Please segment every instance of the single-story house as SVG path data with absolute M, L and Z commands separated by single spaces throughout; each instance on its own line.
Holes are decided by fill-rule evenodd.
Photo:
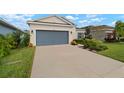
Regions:
M 114 30 L 115 29 L 104 29 L 102 30 L 91 30 L 90 34 L 92 37 L 93 38 L 100 40 L 104 40 L 107 34 L 112 34 Z
M 48 17 L 47 17 L 35 20 L 31 20 L 27 22 L 30 28 L 30 44 L 31 42 L 34 46 L 45 45 L 50 45 L 63 44 L 67 44 L 71 43 L 72 40 L 77 38 L 76 33 L 76 28 L 75 24 L 63 17 L 57 16 L 50 16 Z
M 49 16 L 44 18 L 34 20 L 30 20 L 27 22 L 30 28 L 29 33 L 30 31 L 30 43 L 31 43 L 35 46 L 44 45 L 48 45 L 65 44 L 70 44 L 72 40 L 77 39 L 83 38 L 85 37 L 86 29 L 84 28 L 76 28 L 75 24 L 70 21 L 67 19 L 63 17 L 59 16 L 55 16 L 57 15 L 53 16 Z M 111 27 L 101 26 L 103 28 L 99 30 L 95 30 L 91 29 L 90 31 L 90 35 L 94 38 L 101 40 L 105 40 L 103 39 L 105 38 L 107 33 L 112 33 L 113 30 L 115 30 Z
M 18 28 L 4 20 L 5 19 L 0 18 L 0 34 L 7 35 L 5 34 L 11 33 L 17 31 L 22 31 L 22 30 Z

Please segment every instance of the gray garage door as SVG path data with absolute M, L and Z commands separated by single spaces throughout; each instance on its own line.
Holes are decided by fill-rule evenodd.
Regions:
M 68 42 L 68 31 L 47 31 L 37 30 L 36 33 L 36 43 L 38 46 L 41 45 L 52 45 L 63 44 L 67 44 Z

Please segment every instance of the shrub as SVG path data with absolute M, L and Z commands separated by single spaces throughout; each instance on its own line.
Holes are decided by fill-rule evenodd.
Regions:
M 71 43 L 71 45 L 77 45 L 77 43 L 74 39 Z
M 97 46 L 97 42 L 94 40 L 95 41 L 91 40 L 88 40 L 87 38 L 87 43 L 90 50 L 96 50 Z
M 99 51 L 106 50 L 107 48 L 107 46 L 103 45 L 103 43 L 102 42 L 98 40 L 92 39 L 93 40 L 89 40 L 88 45 L 89 45 L 89 49 Z
M 98 48 L 99 46 L 98 51 L 100 51 L 108 49 L 108 47 L 104 45 L 99 45 Z
M 10 48 L 13 49 L 17 48 L 16 44 L 17 46 L 17 44 L 15 40 L 15 35 L 14 37 L 13 33 L 10 33 L 6 35 L 6 39 L 10 45 Z
M 124 37 L 120 38 L 120 41 L 123 42 L 124 42 Z
M 87 43 L 89 44 L 89 48 L 92 50 L 100 51 L 105 50 L 107 49 L 107 45 L 106 47 L 102 42 L 98 40 L 93 39 L 89 41 L 91 42 Z
M 84 44 L 84 39 L 75 39 L 74 41 L 78 44 Z
M 0 38 L 0 58 L 5 56 L 9 54 L 10 50 L 10 45 L 5 38 Z
M 90 39 L 92 39 L 92 35 L 86 35 L 85 38 Z
M 0 35 L 0 57 L 3 57 L 9 54 L 10 49 L 13 49 L 21 47 L 25 47 L 29 45 L 29 35 L 25 33 L 19 32 L 21 31 L 15 31 L 17 32 L 10 33 L 5 36 L 4 35 Z
M 21 32 L 19 31 L 15 31 L 17 32 L 10 33 L 5 36 L 7 40 L 11 46 L 12 50 L 13 49 L 21 47 L 19 46 L 20 44 L 21 38 L 20 40 Z
M 14 37 L 14 41 L 16 42 L 16 46 L 14 47 L 19 48 L 20 47 L 20 43 L 21 39 L 20 37 L 22 33 L 19 31 L 15 31 L 17 32 L 13 32 L 12 36 Z
M 11 49 L 20 48 L 21 47 L 25 47 L 29 45 L 29 38 L 30 38 L 29 34 L 25 33 L 22 33 L 18 31 L 15 31 L 17 32 L 10 33 L 6 35 L 6 38 L 9 43 L 11 47 Z
M 103 45 L 103 43 L 101 41 L 93 39 L 84 39 L 80 40 L 75 40 L 76 42 L 84 45 L 84 48 L 90 48 L 88 49 L 93 50 L 100 51 L 108 49 L 107 48 L 107 46 Z
M 105 38 L 103 39 L 107 42 L 116 42 L 119 41 L 113 38 Z
M 88 48 L 89 46 L 89 39 L 87 39 L 83 40 L 83 42 L 84 48 Z
M 25 33 L 21 35 L 20 40 L 20 45 L 18 46 L 22 47 L 25 47 L 29 45 L 29 41 L 30 37 L 29 34 Z
M 5 36 L 1 34 L 0 35 L 0 39 L 5 39 Z

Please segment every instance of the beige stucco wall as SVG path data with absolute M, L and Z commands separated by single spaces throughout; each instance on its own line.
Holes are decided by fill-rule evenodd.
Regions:
M 35 47 L 36 44 L 36 40 L 35 42 L 36 39 L 35 34 L 36 36 L 36 31 L 34 29 L 30 28 L 30 44 L 31 42 Z M 32 34 L 31 32 L 32 30 L 33 32 Z
M 49 30 L 53 31 L 51 30 L 58 31 L 69 31 L 69 43 L 74 39 L 78 38 L 77 37 L 76 29 L 75 26 L 71 25 L 61 25 L 63 24 L 59 25 L 54 25 L 42 24 L 30 23 L 30 42 L 35 46 L 36 46 L 36 30 Z M 32 29 L 33 31 L 33 33 L 31 33 Z

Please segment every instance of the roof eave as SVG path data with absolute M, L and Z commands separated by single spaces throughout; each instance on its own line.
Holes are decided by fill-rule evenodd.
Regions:
M 11 28 L 16 30 L 24 32 L 22 30 L 6 22 L 2 20 L 0 20 L 0 21 L 2 24 L 7 26 Z
M 43 17 L 45 18 L 40 18 L 35 20 L 31 20 L 27 21 L 28 26 L 30 23 L 31 22 L 35 22 L 41 19 L 45 19 L 51 17 L 56 17 L 71 25 L 76 27 L 76 25 L 67 19 L 63 17 L 55 15 L 51 15 L 53 16 Z
M 74 26 L 70 25 L 58 24 L 47 23 L 37 22 L 31 21 L 26 22 L 29 24 L 27 25 L 34 24 L 39 24 L 37 25 L 41 24 L 44 25 L 48 25 L 61 26 L 72 27 Z

